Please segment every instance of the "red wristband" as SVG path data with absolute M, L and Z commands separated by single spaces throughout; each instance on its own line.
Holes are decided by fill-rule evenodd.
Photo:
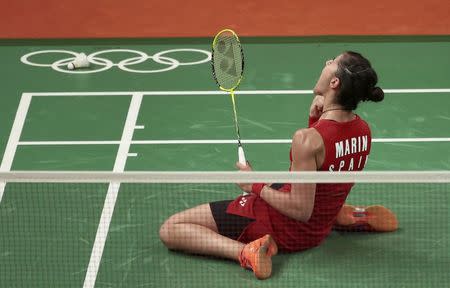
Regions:
M 260 196 L 261 192 L 263 188 L 266 184 L 264 183 L 256 183 L 252 184 L 252 193 L 256 194 L 256 195 Z

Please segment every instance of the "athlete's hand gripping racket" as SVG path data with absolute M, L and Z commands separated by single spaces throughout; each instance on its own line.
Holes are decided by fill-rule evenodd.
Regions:
M 239 85 L 242 79 L 244 67 L 244 57 L 242 47 L 238 37 L 235 32 L 229 29 L 224 29 L 215 36 L 212 46 L 212 60 L 211 60 L 213 76 L 220 89 L 230 93 L 233 107 L 234 116 L 234 120 L 238 143 L 238 162 L 247 165 L 244 150 L 242 146 L 238 122 L 234 91 Z

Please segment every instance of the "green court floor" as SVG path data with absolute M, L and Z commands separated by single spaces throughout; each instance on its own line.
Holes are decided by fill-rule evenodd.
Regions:
M 229 95 L 218 94 L 207 59 L 210 39 L 136 40 L 57 40 L 3 41 L 0 51 L 3 66 L 0 107 L 0 146 L 4 152 L 2 170 L 159 171 L 233 171 L 236 158 L 235 136 Z M 173 213 L 202 203 L 236 197 L 240 192 L 232 185 L 158 185 L 124 184 L 120 187 L 98 272 L 91 281 L 97 287 L 435 287 L 445 286 L 450 280 L 447 268 L 450 263 L 450 226 L 448 222 L 449 185 L 357 185 L 348 200 L 357 204 L 383 204 L 397 212 L 401 230 L 391 234 L 334 233 L 319 247 L 303 253 L 278 255 L 274 260 L 274 276 L 263 283 L 233 262 L 170 252 L 159 241 L 158 230 L 163 221 Z M 289 141 L 295 130 L 306 126 L 311 90 L 326 60 L 346 50 L 356 50 L 368 57 L 379 74 L 380 86 L 386 90 L 385 101 L 378 104 L 362 103 L 356 112 L 370 123 L 374 140 L 366 170 L 450 170 L 450 127 L 450 37 L 319 37 L 315 38 L 250 38 L 242 40 L 246 56 L 245 76 L 237 96 L 240 127 L 247 155 L 256 171 L 285 171 L 289 165 Z M 0 287 L 81 287 L 84 283 L 108 188 L 108 184 L 62 185 L 7 184 L 0 205 Z M 97 63 L 83 72 L 105 69 L 109 62 L 123 64 L 95 73 L 71 74 L 44 67 L 69 57 L 71 51 L 96 56 Z M 132 135 L 126 155 L 120 155 L 125 133 L 131 126 Z M 8 142 L 14 133 L 20 136 L 12 147 Z M 148 61 L 134 64 L 145 53 Z M 125 158 L 123 167 L 117 167 L 120 156 Z M 20 117 L 24 117 L 22 126 L 14 126 Z M 148 73 L 131 72 L 126 69 L 144 70 Z M 136 119 L 129 126 L 130 116 L 133 112 Z

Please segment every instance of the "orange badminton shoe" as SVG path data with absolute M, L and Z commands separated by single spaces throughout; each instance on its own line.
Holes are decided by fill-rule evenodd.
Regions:
M 271 257 L 277 254 L 278 248 L 273 238 L 269 235 L 265 235 L 265 236 L 249 243 L 245 245 L 240 253 L 239 258 L 240 263 L 242 267 L 252 269 L 255 275 L 259 279 L 266 279 L 271 276 L 272 268 L 272 262 Z
M 335 224 L 333 228 L 337 230 L 350 231 L 361 231 L 384 232 L 391 232 L 398 229 L 398 223 L 396 215 L 390 210 L 381 205 L 377 205 L 365 207 L 358 207 L 350 205 L 344 205 L 341 209 L 337 217 Z

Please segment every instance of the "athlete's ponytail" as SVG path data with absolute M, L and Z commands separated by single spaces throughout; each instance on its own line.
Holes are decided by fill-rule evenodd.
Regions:
M 337 97 L 338 104 L 342 105 L 346 110 L 355 110 L 360 101 L 368 101 L 379 102 L 384 99 L 384 92 L 380 87 L 376 87 L 378 80 L 378 76 L 372 67 L 370 62 L 360 54 L 352 51 L 343 52 L 343 56 L 338 63 L 338 68 L 336 75 L 340 80 L 340 88 Z

